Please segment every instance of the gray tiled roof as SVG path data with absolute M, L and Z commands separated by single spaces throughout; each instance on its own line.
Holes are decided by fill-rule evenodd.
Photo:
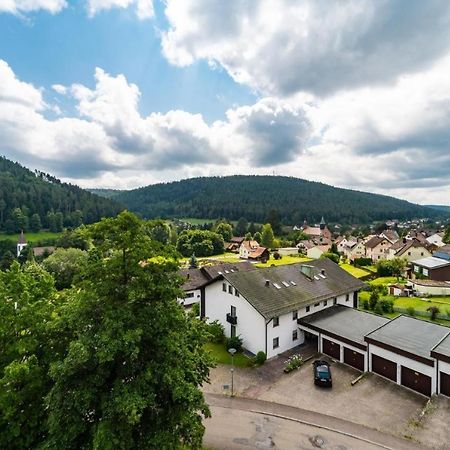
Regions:
M 379 329 L 372 332 L 367 337 L 405 351 L 422 357 L 430 359 L 430 352 L 450 331 L 448 327 L 441 326 L 430 322 L 400 315 Z
M 360 344 L 365 344 L 364 336 L 387 323 L 389 319 L 370 313 L 365 312 L 349 307 L 341 305 L 336 305 L 302 318 L 298 320 L 307 326 L 309 324 L 319 328 L 326 332 L 332 333 Z
M 449 333 L 446 338 L 445 338 L 432 350 L 440 355 L 444 355 L 450 357 L 450 331 L 449 329 Z
M 329 259 L 325 258 L 304 263 L 265 268 L 253 271 L 229 274 L 223 275 L 249 302 L 257 311 L 267 319 L 287 313 L 318 301 L 328 299 L 363 288 L 365 284 L 351 275 Z M 300 266 L 312 266 L 317 278 L 308 279 L 300 270 Z M 318 275 L 322 268 L 325 272 L 325 279 Z M 266 286 L 265 280 L 269 280 L 269 287 Z M 283 282 L 289 284 L 287 288 Z M 275 287 L 275 282 L 280 288 Z

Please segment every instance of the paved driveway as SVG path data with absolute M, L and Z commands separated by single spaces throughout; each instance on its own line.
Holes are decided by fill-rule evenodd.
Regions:
M 427 422 L 421 419 L 420 426 L 416 426 L 421 413 L 427 403 L 427 398 L 395 384 L 373 374 L 368 374 L 353 387 L 350 382 L 360 375 L 359 372 L 343 364 L 332 362 L 333 382 L 333 389 L 318 388 L 314 385 L 311 360 L 298 370 L 286 375 L 282 371 L 283 362 L 287 357 L 280 357 L 257 369 L 235 368 L 235 392 L 237 396 L 259 399 L 314 411 L 341 418 L 382 431 L 400 436 L 407 436 L 424 443 L 432 442 L 434 448 L 445 447 L 446 443 L 442 441 L 441 432 L 433 434 L 432 427 L 442 427 L 441 423 L 450 423 L 450 412 L 443 402 L 437 402 L 437 406 L 425 416 Z M 230 366 L 220 366 L 211 372 L 211 384 L 204 387 L 206 392 L 224 393 L 223 384 L 230 384 Z M 448 424 L 442 432 L 447 433 Z

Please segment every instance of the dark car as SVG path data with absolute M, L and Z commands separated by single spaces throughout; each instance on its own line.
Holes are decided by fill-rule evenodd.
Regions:
M 314 381 L 315 385 L 320 386 L 332 387 L 332 378 L 330 366 L 327 361 L 320 360 L 316 360 L 313 364 L 314 376 Z

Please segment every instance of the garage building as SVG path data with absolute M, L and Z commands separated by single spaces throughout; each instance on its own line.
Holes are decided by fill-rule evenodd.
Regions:
M 436 375 L 438 363 L 430 352 L 449 335 L 449 328 L 429 322 L 401 315 L 368 334 L 365 339 L 368 344 L 368 354 L 369 370 L 387 378 L 395 382 L 425 395 L 429 396 L 438 391 L 438 380 Z
M 435 358 L 437 362 L 437 386 L 438 384 L 437 392 L 444 395 L 450 397 L 450 332 L 431 352 L 431 356 Z
M 349 365 L 361 371 L 368 371 L 367 345 L 364 336 L 389 322 L 389 319 L 376 315 L 340 305 L 336 305 L 328 309 L 320 311 L 305 317 L 299 318 L 297 322 L 300 329 L 312 336 L 317 336 L 318 347 L 318 351 L 332 357 L 336 360 Z

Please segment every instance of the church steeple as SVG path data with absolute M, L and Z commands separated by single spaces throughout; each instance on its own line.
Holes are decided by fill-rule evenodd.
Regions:
M 326 225 L 326 223 L 323 216 L 322 217 L 320 223 L 320 229 L 323 230 L 325 229 Z
M 17 257 L 19 257 L 22 251 L 27 245 L 27 241 L 25 236 L 23 230 L 22 230 L 17 243 Z

